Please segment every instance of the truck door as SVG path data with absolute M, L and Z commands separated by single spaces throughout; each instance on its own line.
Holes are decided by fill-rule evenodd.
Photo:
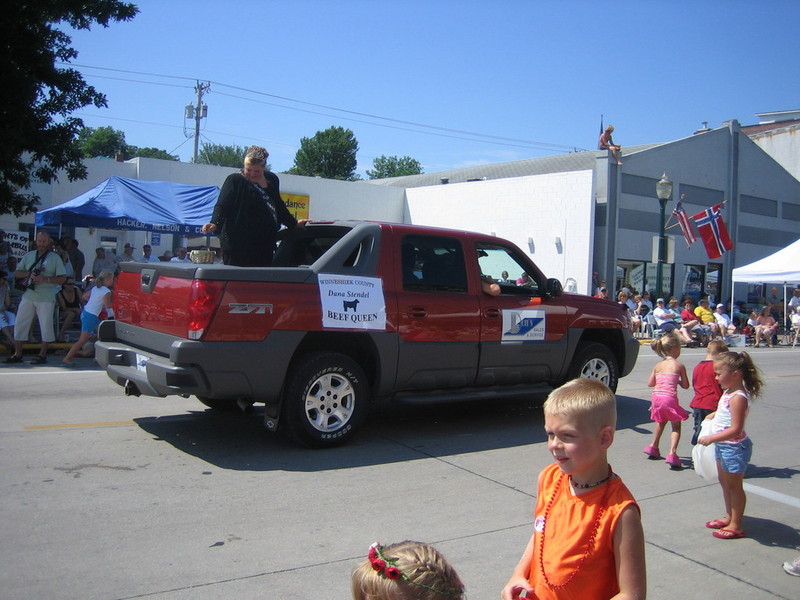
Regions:
M 402 390 L 451 388 L 473 385 L 476 377 L 479 353 L 480 322 L 479 301 L 473 293 L 469 293 L 464 251 L 461 241 L 454 237 L 413 234 L 402 237 L 400 254 L 402 286 L 397 285 L 399 348 L 397 387 Z
M 480 243 L 471 251 L 477 260 L 477 270 L 482 280 L 479 284 L 492 282 L 500 286 L 500 294 L 495 296 L 482 292 L 478 294 L 480 305 L 480 354 L 477 384 L 486 385 L 546 382 L 561 370 L 567 351 L 566 324 L 566 310 L 560 298 L 546 298 L 545 293 L 545 277 L 537 270 L 531 269 L 512 247 Z

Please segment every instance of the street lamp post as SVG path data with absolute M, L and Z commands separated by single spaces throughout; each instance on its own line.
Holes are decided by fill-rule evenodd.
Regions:
M 656 293 L 663 298 L 663 268 L 666 260 L 665 213 L 666 205 L 671 195 L 673 187 L 673 183 L 667 179 L 666 173 L 663 173 L 661 180 L 656 183 L 656 193 L 659 200 L 660 208 L 660 221 L 659 234 L 658 257 L 656 280 Z

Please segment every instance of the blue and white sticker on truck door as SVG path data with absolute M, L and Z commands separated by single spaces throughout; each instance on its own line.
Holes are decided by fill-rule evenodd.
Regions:
M 518 310 L 503 310 L 502 313 L 503 324 L 501 341 L 542 341 L 545 339 L 546 327 L 546 311 L 539 309 L 522 309 Z
M 322 312 L 322 326 L 328 328 L 353 328 L 373 330 L 386 330 L 386 311 L 381 278 L 320 274 L 318 278 Z

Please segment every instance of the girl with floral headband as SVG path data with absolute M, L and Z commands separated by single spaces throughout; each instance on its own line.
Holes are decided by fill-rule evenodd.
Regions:
M 378 542 L 371 546 L 366 560 L 354 569 L 351 579 L 353 600 L 463 600 L 465 592 L 463 584 L 452 566 L 436 549 L 425 543 L 413 541 L 405 541 L 382 547 Z

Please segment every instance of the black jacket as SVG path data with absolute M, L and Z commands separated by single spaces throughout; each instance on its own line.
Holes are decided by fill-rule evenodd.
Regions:
M 258 186 L 247 180 L 242 173 L 233 173 L 227 177 L 222 187 L 211 221 L 216 224 L 223 252 L 223 259 L 226 264 L 245 266 L 270 266 L 278 232 L 282 224 L 290 229 L 296 227 L 297 221 L 288 210 L 280 197 L 279 182 L 277 175 L 268 171 L 265 174 L 267 181 L 266 193 L 275 209 L 275 218 Z

